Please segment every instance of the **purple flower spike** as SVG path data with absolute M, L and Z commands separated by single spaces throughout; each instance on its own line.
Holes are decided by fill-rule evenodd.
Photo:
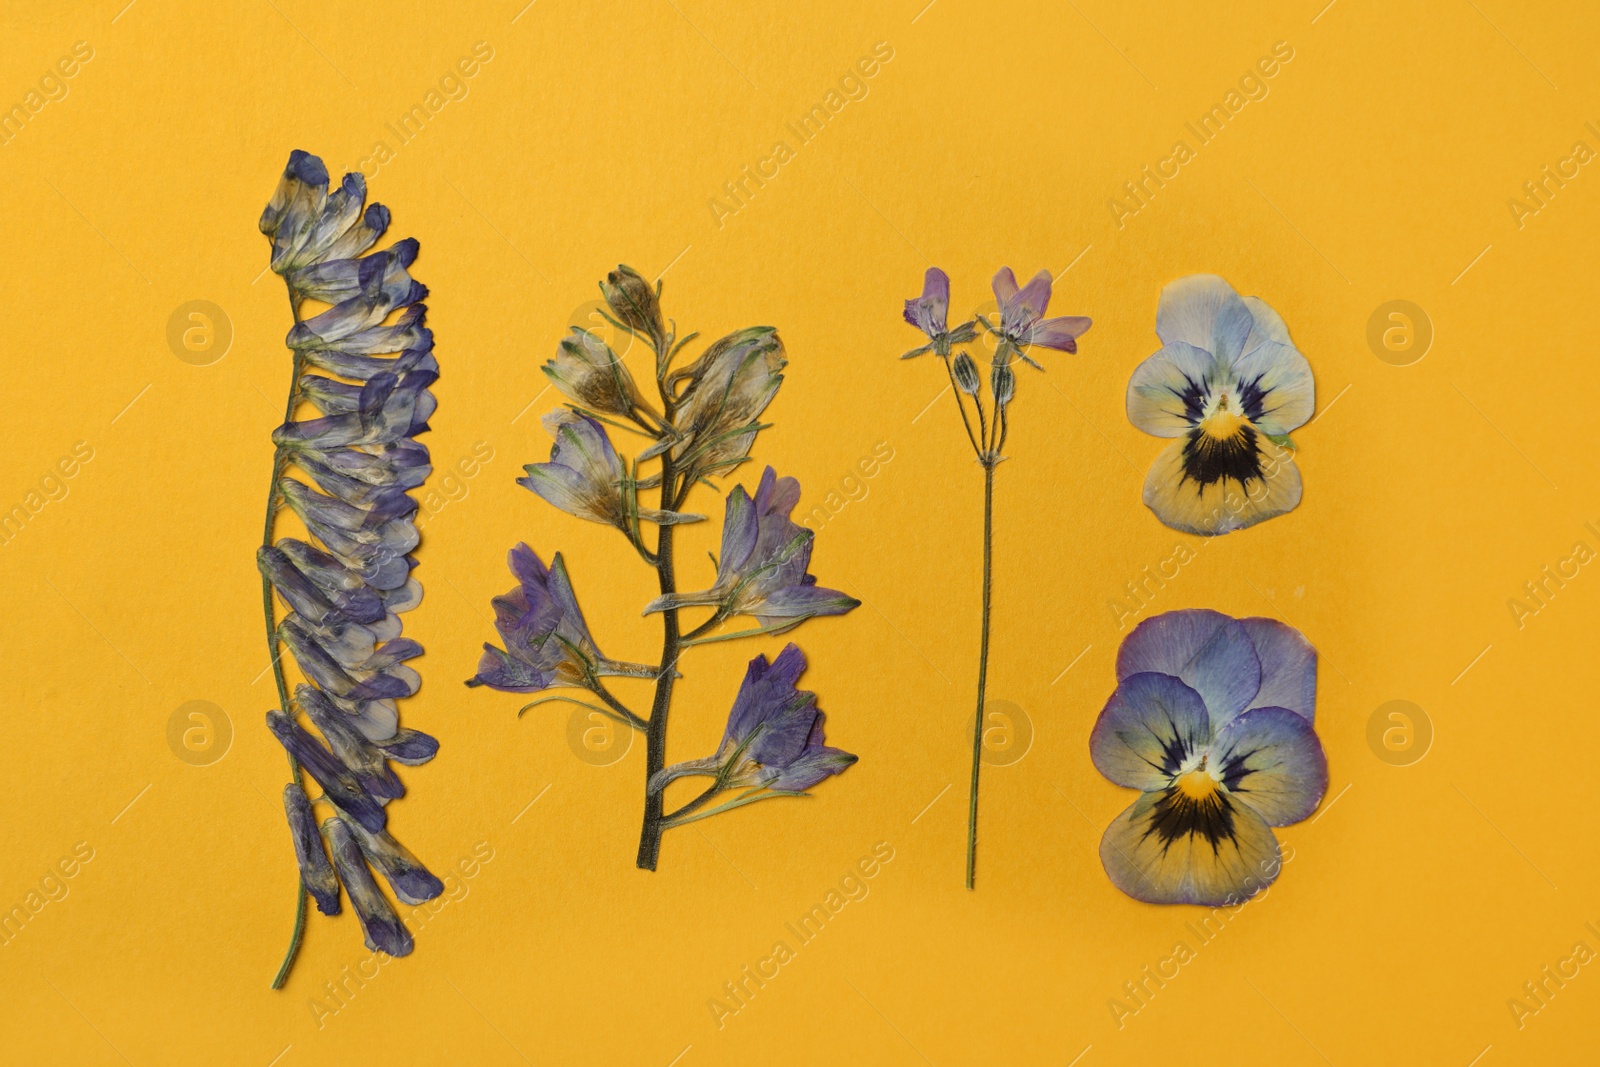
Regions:
M 803 651 L 791 643 L 770 664 L 763 654 L 752 659 L 731 711 L 722 741 L 715 756 L 669 766 L 652 778 L 649 788 L 656 792 L 674 779 L 687 775 L 717 776 L 722 786 L 734 788 L 764 788 L 778 792 L 802 793 L 831 775 L 841 773 L 859 757 L 824 744 L 824 715 L 815 707 L 816 693 L 798 690 L 795 683 L 807 665 Z
M 1049 271 L 1042 270 L 1019 291 L 1012 269 L 1004 266 L 993 278 L 993 288 L 1000 310 L 1000 334 L 1020 351 L 1034 346 L 1072 353 L 1077 352 L 1076 339 L 1093 325 L 1088 317 L 1068 316 L 1047 319 L 1043 318 L 1051 297 L 1052 278 Z
M 598 650 L 578 605 L 560 552 L 548 569 L 532 549 L 523 542 L 510 551 L 507 561 L 520 586 L 492 601 L 496 614 L 496 626 L 506 647 L 502 649 L 486 642 L 477 674 L 465 684 L 510 692 L 530 693 L 557 686 L 589 687 L 598 676 L 656 677 L 657 668 L 611 661 Z
M 845 614 L 861 602 L 837 590 L 817 587 L 815 577 L 807 573 L 815 533 L 788 518 L 799 499 L 800 487 L 796 478 L 779 478 L 770 466 L 764 470 L 754 500 L 738 485 L 728 495 L 716 583 L 709 589 L 698 592 L 670 594 L 659 597 L 644 609 L 648 613 L 689 606 L 715 606 L 723 617 L 742 614 L 755 616 L 763 627 L 789 628 L 813 616 Z

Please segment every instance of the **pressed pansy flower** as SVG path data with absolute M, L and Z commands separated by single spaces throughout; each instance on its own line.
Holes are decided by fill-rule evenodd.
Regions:
M 1143 621 L 1123 642 L 1117 660 L 1118 687 L 1097 719 L 1089 744 L 1096 769 L 1116 784 L 1140 790 L 1143 794 L 1110 825 L 1102 839 L 1099 856 L 1113 884 L 1133 898 L 1152 903 L 1237 904 L 1273 882 L 1280 869 L 1279 847 L 1271 828 L 1299 822 L 1315 811 L 1328 785 L 1326 760 L 1313 726 L 1316 685 L 1316 652 L 1299 632 L 1272 619 L 1234 619 L 1214 611 L 1185 609 Z
M 1038 367 L 1025 353 L 1029 347 L 1036 346 L 1072 353 L 1077 351 L 1076 339 L 1090 328 L 1092 320 L 1082 316 L 1066 316 L 1044 319 L 1052 293 L 1052 276 L 1048 270 L 1041 270 L 1020 290 L 1010 267 L 1003 267 L 993 277 L 992 286 L 999 309 L 1000 322 L 998 331 L 1002 339 L 1010 344 L 1024 361 Z
M 740 614 L 755 616 L 763 627 L 787 628 L 813 616 L 844 614 L 861 603 L 842 592 L 817 586 L 815 577 L 807 573 L 815 532 L 793 522 L 789 516 L 799 499 L 800 486 L 796 478 L 779 478 L 771 467 L 765 468 L 754 499 L 740 486 L 734 486 L 727 499 L 717 576 L 712 588 L 697 592 L 664 594 L 645 607 L 646 613 L 691 606 L 714 606 L 722 618 Z
M 954 345 L 970 342 L 976 337 L 976 327 L 973 321 L 964 322 L 951 331 L 947 325 L 949 301 L 949 278 L 941 268 L 931 267 L 925 272 L 924 288 L 921 297 L 905 301 L 904 320 L 928 336 L 929 343 L 907 353 L 901 358 L 912 358 L 930 351 L 941 357 L 949 356 Z
M 296 321 L 285 339 L 294 361 L 285 423 L 273 433 L 274 457 L 264 542 L 256 554 L 266 599 L 268 639 L 280 705 L 267 715 L 268 727 L 289 754 L 294 778 L 283 794 L 302 885 L 325 914 L 339 911 L 341 881 L 362 919 L 370 946 L 399 955 L 410 951 L 410 937 L 372 881 L 349 827 L 375 842 L 375 855 L 403 900 L 441 893 L 443 887 L 388 834 L 385 804 L 406 792 L 390 763 L 417 764 L 430 760 L 439 745 L 431 736 L 399 728 L 397 701 L 417 692 L 421 676 L 407 663 L 422 654 L 421 645 L 401 635 L 400 615 L 421 603 L 422 587 L 413 577 L 417 503 L 410 494 L 431 472 L 427 448 L 414 439 L 428 430 L 439 367 L 425 320 L 427 288 L 408 275 L 420 248 L 413 238 L 373 252 L 389 225 L 389 210 L 365 203 L 365 180 L 351 173 L 331 192 L 321 160 L 296 151 L 259 223 L 272 246 L 271 268 L 284 279 Z M 284 505 L 303 521 L 307 537 L 275 539 L 275 524 Z M 279 647 L 285 645 L 307 681 L 291 699 Z M 314 804 L 332 805 L 339 816 L 323 825 L 339 828 L 326 844 L 317 829 Z M 298 952 L 303 924 L 299 923 L 273 987 L 281 987 Z M 302 319 L 307 300 L 329 306 Z M 306 775 L 322 788 L 319 796 L 306 794 Z M 301 712 L 322 736 L 301 725 Z
M 525 466 L 526 476 L 516 481 L 559 509 L 577 517 L 631 531 L 639 518 L 660 524 L 699 521 L 703 516 L 638 508 L 633 485 L 629 484 L 623 465 L 602 425 L 594 418 L 564 410 L 548 413 L 541 422 L 554 439 L 550 462 Z
M 555 686 L 592 687 L 601 676 L 655 678 L 659 672 L 655 667 L 617 662 L 604 657 L 594 642 L 572 589 L 561 553 L 557 553 L 548 569 L 529 546 L 520 543 L 508 553 L 508 565 L 519 583 L 518 588 L 493 599 L 497 628 L 506 646 L 504 650 L 486 642 L 476 676 L 466 682 L 469 687 L 484 686 L 501 691 L 531 693 Z
M 1294 347 L 1282 318 L 1257 297 L 1240 297 L 1224 279 L 1213 275 L 1192 275 L 1164 287 L 1157 311 L 1157 333 L 1164 347 L 1134 370 L 1127 391 L 1127 413 L 1133 425 L 1155 436 L 1174 439 L 1149 470 L 1142 499 L 1165 525 L 1187 532 L 1212 536 L 1244 528 L 1294 509 L 1302 497 L 1301 477 L 1287 435 L 1310 419 L 1314 406 L 1314 379 L 1307 359 Z
M 652 777 L 649 788 L 655 792 L 681 776 L 694 775 L 715 776 L 718 788 L 756 788 L 782 793 L 801 793 L 856 762 L 857 756 L 824 744 L 824 715 L 816 707 L 816 693 L 798 690 L 795 683 L 806 668 L 805 655 L 795 644 L 788 644 L 770 664 L 763 654 L 751 660 L 732 708 L 721 744 L 714 756 L 669 766 Z

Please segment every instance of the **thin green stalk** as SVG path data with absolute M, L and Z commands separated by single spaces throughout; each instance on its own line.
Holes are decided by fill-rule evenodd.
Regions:
M 646 730 L 647 748 L 645 804 L 636 863 L 639 868 L 654 871 L 658 863 L 663 823 L 663 792 L 649 790 L 650 779 L 665 766 L 667 728 L 680 648 L 678 608 L 663 610 L 663 646 L 654 699 Z M 674 524 L 659 525 L 655 556 L 659 590 L 664 595 L 676 593 L 673 545 Z M 678 474 L 670 446 L 661 456 L 661 510 L 675 510 Z M 673 420 L 673 400 L 664 385 L 661 389 L 667 424 Z
M 286 679 L 282 663 L 272 585 L 269 578 L 263 573 L 263 602 L 268 647 L 282 714 L 292 715 Z M 297 870 L 297 897 L 296 916 L 289 946 L 271 986 L 274 990 L 282 988 L 296 959 L 303 938 L 307 911 L 306 901 L 307 893 Z M 263 537 L 263 546 L 272 547 L 275 524 L 281 500 L 277 485 L 287 466 L 287 453 L 280 446 L 275 455 L 266 508 Z M 286 407 L 284 423 L 292 421 L 301 399 L 300 380 L 304 370 L 304 359 L 298 351 L 293 356 L 291 381 Z M 291 754 L 288 758 L 294 783 L 303 788 L 304 778 L 298 762 Z M 295 322 L 300 323 L 300 302 L 291 288 L 289 295 Z
M 991 609 L 994 460 L 990 457 L 984 461 L 985 478 L 982 599 L 980 653 L 977 686 L 977 704 L 974 724 L 966 876 L 966 887 L 971 891 L 975 884 L 979 787 L 983 737 L 985 696 L 989 649 Z

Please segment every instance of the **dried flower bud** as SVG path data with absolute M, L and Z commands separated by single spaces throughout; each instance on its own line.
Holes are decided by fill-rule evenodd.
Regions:
M 659 349 L 666 333 L 655 288 L 631 267 L 620 264 L 617 270 L 610 272 L 600 286 L 603 295 L 613 314 L 626 326 L 649 336 Z
M 630 417 L 637 411 L 651 411 L 628 371 L 614 351 L 600 339 L 587 331 L 576 329 L 559 343 L 557 355 L 543 366 L 543 371 L 567 398 L 582 407 L 595 412 Z
M 1002 407 L 1010 403 L 1014 395 L 1015 387 L 1015 375 L 1009 364 L 1003 364 L 994 365 L 991 378 L 991 387 L 995 396 L 997 405 Z
M 957 384 L 961 391 L 974 397 L 978 394 L 980 386 L 979 378 L 974 362 L 966 352 L 959 353 L 954 361 L 953 370 Z

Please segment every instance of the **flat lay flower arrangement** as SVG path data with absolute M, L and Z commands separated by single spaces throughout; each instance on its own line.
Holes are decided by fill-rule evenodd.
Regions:
M 372 875 L 380 871 L 400 901 L 417 905 L 439 896 L 444 884 L 389 833 L 385 804 L 406 792 L 391 764 L 425 764 L 439 748 L 432 736 L 399 726 L 397 702 L 417 692 L 421 676 L 407 664 L 424 650 L 401 632 L 400 614 L 419 605 L 423 589 L 413 576 L 418 502 L 411 494 L 431 473 L 428 449 L 417 441 L 436 405 L 429 388 L 439 375 L 431 331 L 424 326 L 426 288 L 407 274 L 419 248 L 412 238 L 371 253 L 388 228 L 389 210 L 365 203 L 365 179 L 352 172 L 332 192 L 321 160 L 296 150 L 259 224 L 271 243 L 271 268 L 285 283 L 295 324 L 286 337 L 292 360 L 285 421 L 272 435 L 275 447 L 262 544 L 258 552 L 269 653 L 280 706 L 267 713 L 267 726 L 288 753 L 292 779 L 282 794 L 300 874 L 292 942 L 272 986 L 282 987 L 302 942 L 308 894 L 324 915 L 340 913 L 342 886 L 361 922 L 367 947 L 397 957 L 412 952 L 412 937 Z M 299 518 L 308 536 L 276 538 L 279 514 L 285 506 Z M 285 647 L 305 679 L 290 695 L 283 651 Z M 328 814 L 319 825 L 314 807 L 320 803 Z M 307 794 L 308 776 L 321 792 Z M 321 733 L 306 730 L 302 715 Z
M 816 694 L 798 687 L 808 661 L 796 643 L 751 658 L 729 701 L 723 736 L 714 753 L 668 763 L 669 723 L 687 652 L 701 644 L 786 634 L 812 618 L 849 613 L 860 603 L 809 573 L 815 532 L 793 521 L 800 483 L 765 466 L 751 489 L 716 485 L 749 461 L 788 361 L 775 328 L 743 328 L 682 359 L 690 341 L 661 310 L 661 285 L 622 265 L 599 284 L 608 322 L 652 356 L 648 393 L 605 339 L 574 326 L 542 369 L 567 402 L 541 420 L 552 441 L 548 461 L 528 464 L 516 483 L 559 511 L 615 531 L 655 580 L 641 612 L 661 618 L 660 653 L 645 660 L 608 656 L 582 610 L 565 558 L 519 543 L 507 555 L 514 586 L 492 601 L 498 643 L 488 641 L 468 686 L 536 696 L 518 714 L 551 702 L 579 705 L 646 735 L 646 761 L 637 867 L 656 870 L 666 830 L 765 800 L 802 797 L 858 758 L 828 743 Z M 364 179 L 353 173 L 332 190 L 320 159 L 295 151 L 260 222 L 293 311 L 291 377 L 284 422 L 278 429 L 258 568 L 278 702 L 266 725 L 288 753 L 292 779 L 282 795 L 301 880 L 294 932 L 273 987 L 285 982 L 304 934 L 307 898 L 332 916 L 347 894 L 371 949 L 403 957 L 414 942 L 373 871 L 408 905 L 440 895 L 444 885 L 389 832 L 386 804 L 406 792 L 392 765 L 426 763 L 439 748 L 433 737 L 399 725 L 398 702 L 418 691 L 420 645 L 401 634 L 400 614 L 418 606 L 416 498 L 432 467 L 417 436 L 428 429 L 438 368 L 421 285 L 408 275 L 419 245 L 408 239 L 372 252 L 388 227 L 388 209 L 366 204 Z M 1089 756 L 1104 777 L 1141 794 L 1104 832 L 1099 855 L 1113 886 L 1147 903 L 1218 905 L 1243 901 L 1276 879 L 1282 864 L 1273 830 L 1309 817 L 1327 789 L 1327 765 L 1314 727 L 1317 655 L 1305 638 L 1285 623 L 1188 608 L 1144 620 L 1118 649 L 1117 686 L 1092 728 Z M 1146 475 L 1142 500 L 1164 525 L 1208 537 L 1244 529 L 1295 508 L 1303 490 L 1290 433 L 1309 421 L 1315 403 L 1312 371 L 1274 310 L 1212 275 L 1189 275 L 1161 290 L 1155 331 L 1164 346 L 1134 369 L 1125 398 L 1130 422 L 1169 443 Z M 1041 372 L 1044 352 L 1074 354 L 1090 318 L 1047 315 L 1054 280 L 1043 270 L 1021 287 L 1009 267 L 992 277 L 997 312 L 950 324 L 950 278 L 930 267 L 920 296 L 904 302 L 904 319 L 928 339 L 902 358 L 930 355 L 942 363 L 984 486 L 979 643 L 967 817 L 966 888 L 975 887 L 979 793 L 991 635 L 995 478 L 1010 431 L 1020 363 Z M 720 545 L 702 589 L 680 589 L 676 528 L 708 520 L 690 509 L 700 490 L 723 495 Z M 709 781 L 669 807 L 667 789 L 684 777 Z M 284 509 L 300 519 L 304 538 L 276 534 Z M 612 689 L 645 683 L 648 708 Z M 993 347 L 982 368 L 967 350 L 980 340 Z M 291 693 L 288 662 L 304 677 Z
M 789 518 L 800 497 L 799 482 L 765 467 L 753 495 L 738 484 L 728 490 L 714 576 L 705 590 L 680 591 L 674 531 L 706 517 L 685 511 L 695 493 L 747 462 L 787 363 L 782 342 L 770 326 L 741 329 L 707 346 L 691 363 L 678 359 L 695 334 L 680 337 L 661 311 L 661 287 L 622 265 L 600 284 L 611 324 L 653 352 L 653 398 L 647 397 L 620 356 L 595 334 L 574 326 L 543 370 L 570 403 L 542 419 L 554 442 L 548 462 L 529 464 L 518 483 L 561 511 L 617 530 L 655 577 L 658 594 L 642 611 L 662 617 L 660 657 L 649 663 L 615 660 L 602 653 L 581 610 L 561 553 L 546 562 L 526 543 L 512 548 L 508 561 L 517 585 L 492 601 L 500 644 L 486 643 L 477 673 L 466 684 L 528 695 L 554 689 L 586 690 L 587 698 L 552 693 L 524 706 L 522 712 L 551 701 L 579 704 L 644 734 L 648 743 L 637 867 L 655 870 L 665 830 L 764 800 L 799 796 L 854 763 L 857 757 L 827 744 L 815 694 L 796 688 L 807 659 L 792 643 L 770 661 L 764 653 L 751 660 L 732 700 L 722 742 L 711 756 L 667 764 L 668 724 L 684 653 L 700 644 L 786 633 L 813 617 L 844 614 L 859 605 L 854 598 L 819 585 L 809 571 L 814 533 Z M 637 711 L 613 692 L 606 679 L 640 679 L 654 684 L 648 713 Z M 664 796 L 671 782 L 690 776 L 710 779 L 703 790 L 669 811 Z M 642 440 L 626 458 L 613 441 L 613 430 Z M 756 625 L 730 631 L 725 625 L 741 615 Z M 706 613 L 687 625 L 681 614 L 695 608 Z

